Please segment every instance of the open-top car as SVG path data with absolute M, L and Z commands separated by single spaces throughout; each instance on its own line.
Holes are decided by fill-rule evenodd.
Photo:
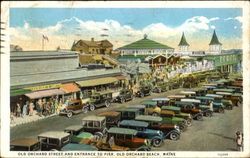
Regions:
M 144 114 L 148 115 L 159 116 L 161 111 L 160 107 L 157 106 L 157 102 L 150 100 L 146 100 L 141 102 L 140 103 L 140 104 L 145 105 L 145 112 Z
M 106 112 L 102 112 L 98 114 L 98 116 L 102 116 L 106 117 L 106 128 L 108 128 L 108 129 L 112 127 L 117 126 L 117 125 L 120 120 L 121 115 L 120 112 L 112 111 L 108 111 Z
M 17 139 L 13 141 L 10 142 L 10 151 L 39 151 L 40 149 L 40 143 L 37 139 L 25 138 L 21 138 Z
M 89 115 L 91 116 L 87 116 L 82 119 L 83 131 L 86 132 L 92 133 L 96 139 L 102 139 L 107 133 L 106 122 L 106 118 L 102 116 Z
M 155 147 L 160 147 L 162 144 L 165 137 L 164 136 L 164 135 L 161 131 L 157 130 L 148 129 L 149 123 L 147 122 L 142 121 L 128 120 L 124 120 L 119 123 L 119 127 L 126 128 L 134 129 L 138 131 L 137 132 L 136 136 L 140 138 L 149 139 L 151 143 L 149 143 Z
M 215 98 L 213 99 L 217 102 L 219 102 L 223 103 L 223 105 L 227 108 L 225 109 L 232 110 L 233 109 L 233 105 L 232 101 L 227 99 L 223 99 L 223 95 L 215 94 L 206 94 L 206 97 L 210 97 Z
M 139 138 L 135 135 L 137 135 L 137 130 L 125 128 L 124 128 L 113 127 L 108 130 L 108 135 L 107 140 L 112 140 L 113 138 L 113 141 L 114 142 L 110 141 L 111 146 L 113 144 L 129 148 L 129 150 L 140 151 L 147 151 L 151 150 L 150 145 L 150 141 L 147 139 L 141 138 Z
M 106 92 L 100 92 L 92 94 L 89 102 L 89 110 L 93 111 L 94 110 L 98 107 L 103 107 L 101 106 L 109 107 L 111 105 L 112 99 L 112 92 L 108 92 L 108 91 Z
M 86 113 L 88 110 L 88 105 L 89 107 L 88 103 L 82 103 L 82 101 L 80 100 L 72 100 L 62 106 L 61 111 L 60 109 L 60 114 L 64 115 L 68 115 L 66 116 L 70 118 L 70 116 L 71 118 L 73 114 L 81 113 L 82 112 Z
M 196 96 L 198 97 L 195 97 L 195 99 L 199 99 L 203 105 L 205 105 L 209 106 L 210 103 L 214 104 L 213 105 L 213 111 L 215 112 L 224 113 L 225 106 L 222 104 L 224 103 L 218 102 L 217 103 L 213 97 L 200 96 Z
M 83 132 L 83 126 L 79 125 L 72 125 L 67 127 L 64 129 L 64 133 L 65 132 L 70 134 L 70 142 L 73 143 L 78 143 L 82 141 L 84 139 L 93 139 L 93 134 L 88 132 Z
M 185 113 L 181 112 L 181 108 L 180 107 L 170 106 L 162 106 L 161 108 L 162 112 L 165 111 L 171 111 L 175 114 L 173 116 L 179 117 L 184 119 L 186 120 L 186 124 L 187 126 L 191 126 L 192 124 L 192 118 L 191 114 L 187 113 Z
M 41 150 L 46 151 L 55 150 L 59 150 L 65 145 L 69 143 L 70 143 L 70 134 L 65 132 L 59 131 L 47 131 L 49 132 L 45 132 L 38 135 L 38 140 L 40 141 L 41 145 Z
M 153 88 L 152 91 L 156 93 L 159 93 L 167 91 L 169 88 L 169 84 L 165 82 L 161 82 L 157 83 Z
M 136 117 L 135 120 L 148 122 L 149 124 L 148 128 L 150 129 L 159 130 L 163 132 L 165 137 L 168 138 L 170 138 L 172 140 L 178 140 L 180 137 L 181 132 L 180 131 L 179 126 L 175 124 L 170 124 L 162 123 L 162 118 L 158 116 L 142 115 L 140 115 Z
M 93 146 L 86 144 L 78 144 L 70 143 L 61 148 L 61 151 L 98 151 L 98 147 L 97 149 L 95 146 Z
M 134 100 L 132 99 L 134 98 L 132 90 L 128 89 L 125 89 L 121 90 L 119 94 L 114 100 L 114 102 L 117 102 L 122 103 L 126 102 L 130 100 Z
M 193 103 L 189 102 L 175 101 L 174 104 L 174 106 L 180 107 L 181 108 L 181 112 L 188 113 L 192 115 L 192 118 L 199 120 L 202 120 L 203 118 L 203 114 L 201 110 L 201 109 L 196 108 Z
M 140 86 L 138 91 L 136 92 L 136 96 L 139 97 L 143 97 L 151 95 L 151 86 L 147 85 L 144 85 Z

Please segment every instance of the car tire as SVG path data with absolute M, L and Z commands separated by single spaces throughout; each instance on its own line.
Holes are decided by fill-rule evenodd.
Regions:
M 96 107 L 94 106 L 96 105 L 90 104 L 90 111 L 94 111 Z
M 181 132 L 185 131 L 186 128 L 184 124 L 182 123 L 178 125 Z
M 188 127 L 192 126 L 192 119 L 187 119 L 186 122 Z
M 197 115 L 196 119 L 198 120 L 202 120 L 203 116 L 200 114 L 201 115 Z
M 83 107 L 82 109 L 83 113 L 87 113 L 88 111 L 88 107 Z
M 142 92 L 140 95 L 141 99 L 142 98 L 145 96 Z
M 169 139 L 176 141 L 180 138 L 180 134 L 176 133 L 177 132 L 173 132 L 171 133 L 170 133 L 169 137 L 171 138 Z
M 67 113 L 67 117 L 70 118 L 72 117 L 73 113 L 72 111 L 68 111 Z
M 125 99 L 123 98 L 122 99 L 121 97 L 120 102 L 122 105 L 125 101 Z
M 111 103 L 110 102 L 106 100 L 105 102 L 105 106 L 108 108 L 109 107 Z
M 223 108 L 219 108 L 218 111 L 220 113 L 224 113 L 225 112 Z
M 206 112 L 205 115 L 207 117 L 212 117 L 212 113 L 210 112 Z
M 232 110 L 234 108 L 232 107 L 234 106 L 231 105 L 227 106 L 228 111 L 229 110 Z
M 152 140 L 152 145 L 155 147 L 160 147 L 162 144 L 163 140 L 158 138 Z

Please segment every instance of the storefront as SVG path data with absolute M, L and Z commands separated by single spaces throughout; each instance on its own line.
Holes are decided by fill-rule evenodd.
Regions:
M 63 90 L 65 94 L 64 95 L 64 100 L 79 99 L 80 97 L 80 88 L 74 83 L 64 83 L 66 84 L 62 84 L 60 88 L 60 90 Z

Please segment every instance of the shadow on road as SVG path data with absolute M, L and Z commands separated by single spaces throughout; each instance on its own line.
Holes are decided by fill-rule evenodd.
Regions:
M 227 148 L 228 150 L 233 151 L 238 151 L 236 149 L 232 148 Z
M 215 135 L 221 137 L 225 139 L 234 140 L 234 138 L 222 135 L 222 134 L 215 133 L 209 132 L 209 134 Z

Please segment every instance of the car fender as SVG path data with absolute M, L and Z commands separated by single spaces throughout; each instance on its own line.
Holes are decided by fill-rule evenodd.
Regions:
M 165 139 L 167 137 L 172 133 L 179 133 L 177 134 L 181 135 L 181 132 L 175 129 L 173 130 L 172 130 L 165 135 Z
M 151 139 L 151 141 L 155 139 L 159 139 L 163 140 L 164 138 L 165 137 L 157 136 L 153 136 Z

